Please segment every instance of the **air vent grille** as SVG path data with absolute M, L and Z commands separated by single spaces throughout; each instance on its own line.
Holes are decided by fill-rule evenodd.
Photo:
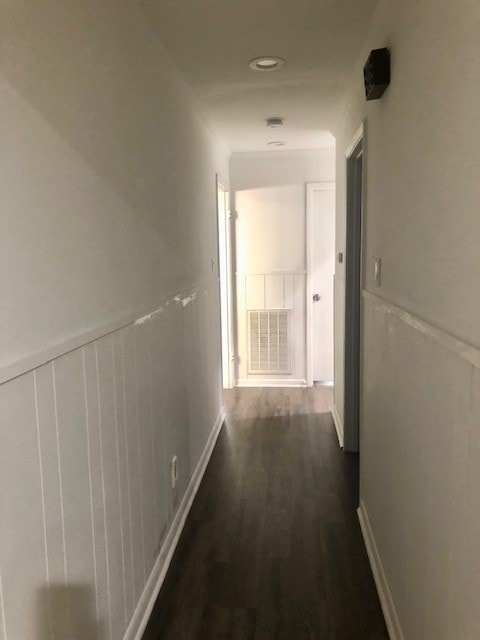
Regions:
M 290 372 L 289 353 L 289 318 L 290 310 L 248 310 L 249 341 L 249 373 L 264 374 L 281 374 Z

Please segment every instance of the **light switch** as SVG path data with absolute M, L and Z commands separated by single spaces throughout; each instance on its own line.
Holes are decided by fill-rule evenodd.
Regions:
M 381 259 L 379 258 L 375 260 L 374 269 L 375 282 L 378 288 L 379 286 L 380 288 L 381 280 Z

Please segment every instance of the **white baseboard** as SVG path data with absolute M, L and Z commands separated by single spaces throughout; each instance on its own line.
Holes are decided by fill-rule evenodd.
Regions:
M 123 640 L 141 640 L 167 572 L 187 517 L 199 487 L 209 461 L 220 431 L 225 419 L 223 408 L 217 419 L 180 505 L 167 535 L 153 569 L 149 577 L 132 618 L 124 636 Z
M 391 640 L 404 640 L 404 638 L 391 594 L 378 550 L 373 534 L 365 505 L 361 499 L 360 506 L 357 511 L 360 524 L 367 552 L 381 605 L 389 635 Z
M 344 448 L 344 432 L 343 425 L 341 421 L 339 416 L 338 411 L 334 404 L 331 411 L 339 442 L 340 448 Z
M 306 379 L 240 379 L 236 381 L 235 387 L 253 387 L 257 388 L 266 387 L 306 387 Z

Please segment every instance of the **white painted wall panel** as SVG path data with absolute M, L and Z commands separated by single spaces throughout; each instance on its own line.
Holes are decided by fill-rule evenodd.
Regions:
M 478 407 L 480 400 L 479 370 L 440 344 L 369 301 L 365 301 L 365 346 L 369 355 L 363 369 L 364 385 L 361 492 L 405 638 L 450 638 L 459 636 L 473 640 L 480 632 L 478 619 L 465 601 L 465 593 L 471 605 L 480 595 L 479 568 L 480 541 L 474 531 L 478 527 L 472 514 L 480 482 L 479 458 L 480 438 L 470 427 L 478 422 Z M 393 499 L 396 508 L 385 519 L 385 511 Z M 409 587 L 413 580 L 416 586 L 415 599 L 411 599 Z
M 138 444 L 138 455 L 140 475 L 141 506 L 145 571 L 145 576 L 148 576 L 153 565 L 157 543 L 157 533 L 155 484 L 153 478 L 153 452 L 151 387 L 149 341 L 149 323 L 135 325 L 134 332 L 135 364 L 135 372 L 137 396 Z
M 186 329 L 184 313 L 179 313 L 184 308 L 182 304 L 175 303 L 166 307 L 167 328 L 165 338 L 165 357 L 169 365 L 168 380 L 164 380 L 165 390 L 167 400 L 165 406 L 168 415 L 167 420 L 169 452 L 169 469 L 172 458 L 175 454 L 178 459 L 178 471 L 179 477 L 175 489 L 171 491 L 173 511 L 177 508 L 190 477 L 189 412 L 189 402 L 187 382 L 188 369 L 191 365 L 185 350 Z
M 126 616 L 125 606 L 122 525 L 122 521 L 120 513 L 120 502 L 118 473 L 116 409 L 115 402 L 112 335 L 108 335 L 96 342 L 100 428 L 100 444 L 104 499 L 107 554 L 110 589 L 110 600 L 111 630 L 112 638 L 119 637 L 125 628 Z
M 168 376 L 168 362 L 163 356 L 162 345 L 165 333 L 166 314 L 162 311 L 153 317 L 150 324 L 151 338 L 151 377 L 152 399 L 153 433 L 153 442 L 155 462 L 155 474 L 154 478 L 157 507 L 156 511 L 157 521 L 158 546 L 165 537 L 169 514 L 170 487 L 169 483 L 170 463 L 168 452 L 166 427 L 165 404 L 167 400 L 164 387 L 164 381 Z
M 100 637 L 111 638 L 111 593 L 110 576 L 107 551 L 107 535 L 106 528 L 104 478 L 102 470 L 102 443 L 101 436 L 99 395 L 96 344 L 91 342 L 82 349 L 82 356 L 84 364 L 85 395 L 89 454 L 89 472 L 91 480 L 91 497 L 92 503 L 90 520 L 94 545 L 95 581 L 98 615 L 98 626 L 100 630 Z
M 67 627 L 61 630 L 66 636 L 78 633 L 90 633 L 96 622 L 95 599 L 95 570 L 93 558 L 93 551 L 87 433 L 86 432 L 86 414 L 83 360 L 80 350 L 76 350 L 56 360 L 53 366 L 54 381 L 59 443 L 60 484 L 63 512 L 67 585 L 65 591 L 68 615 Z M 60 587 L 54 592 L 57 602 L 53 607 L 56 612 L 61 612 L 59 601 L 64 598 Z
M 285 276 L 282 274 L 279 275 L 265 274 L 265 309 L 281 309 L 285 308 Z
M 221 345 L 217 339 L 221 331 L 221 327 L 220 316 L 217 311 L 220 304 L 220 287 L 215 286 L 213 281 L 212 285 L 204 288 L 202 296 L 202 303 L 204 311 L 203 316 L 203 321 L 202 346 L 204 355 L 203 358 L 203 371 L 209 371 L 209 376 L 201 376 L 205 383 L 205 392 L 209 400 L 207 405 L 206 422 L 204 426 L 204 433 L 210 433 L 211 429 L 211 423 L 217 419 L 218 407 L 223 405 L 223 378 L 219 377 L 221 370 L 218 369 L 218 363 L 221 358 Z
M 284 308 L 289 309 L 294 309 L 295 299 L 294 289 L 295 287 L 295 279 L 294 275 L 290 274 L 284 274 L 284 291 L 285 295 L 284 300 Z
M 38 430 L 35 401 L 33 374 L 27 374 L 0 387 L 0 412 L 2 427 L 2 445 L 0 449 L 0 486 L 3 490 L 0 505 L 0 571 L 2 578 L 3 599 L 7 637 L 14 640 L 35 637 L 39 628 L 44 630 L 48 622 L 48 606 L 42 607 L 48 603 L 48 589 L 45 552 L 44 521 L 38 439 Z
M 65 565 L 61 487 L 58 452 L 57 424 L 52 362 L 34 371 L 34 380 L 36 388 L 39 433 L 42 467 L 42 481 L 45 517 L 46 550 L 47 556 L 49 581 L 51 585 L 61 585 L 65 583 Z M 55 593 L 48 593 L 47 607 L 51 607 L 50 598 L 62 599 L 59 592 Z M 91 528 L 90 510 L 85 524 Z
M 214 286 L 200 287 L 197 296 L 188 303 L 183 312 L 185 319 L 185 358 L 187 369 L 193 377 L 188 383 L 189 411 L 190 415 L 189 424 L 196 427 L 190 429 L 189 441 L 190 445 L 190 465 L 193 470 L 202 455 L 204 443 L 211 430 L 212 419 L 214 420 L 215 409 L 212 403 L 201 403 L 202 395 L 213 399 L 221 382 L 215 374 L 210 375 L 210 371 L 215 372 L 215 363 L 220 357 L 220 352 L 212 339 L 214 334 L 212 330 L 219 332 L 220 328 L 219 318 L 215 311 L 219 303 L 219 288 Z
M 133 562 L 134 594 L 136 603 L 143 589 L 146 580 L 145 571 L 142 506 L 139 457 L 139 441 L 137 395 L 136 367 L 134 335 L 134 326 L 128 326 L 122 332 L 124 364 L 125 399 L 126 425 L 127 466 L 128 470 L 130 503 L 132 550 Z
M 246 277 L 243 273 L 236 276 L 236 297 L 235 301 L 236 313 L 236 367 L 236 380 L 246 379 L 248 374 L 247 341 L 247 318 L 246 295 Z
M 1 640 L 7 640 L 6 632 L 6 623 L 4 613 L 3 590 L 2 581 L 2 577 L 0 573 L 0 636 Z
M 132 533 L 129 480 L 129 472 L 127 452 L 126 412 L 125 397 L 124 362 L 122 336 L 122 331 L 116 331 L 112 336 L 113 345 L 115 410 L 118 462 L 118 476 L 119 488 L 122 546 L 122 563 L 124 574 L 124 600 L 127 621 L 129 620 L 133 612 L 135 605 L 134 595 Z
M 218 332 L 218 280 L 214 278 L 188 295 L 167 299 L 161 309 L 133 324 L 102 337 L 0 387 L 2 426 L 6 425 L 1 451 L 1 486 L 10 489 L 2 495 L 1 560 L 6 626 L 13 617 L 9 640 L 28 637 L 61 640 L 67 636 L 108 640 L 122 638 L 158 557 L 159 551 L 185 492 L 211 432 L 221 378 L 219 365 L 211 377 L 205 373 L 212 364 L 212 325 Z M 178 456 L 179 480 L 175 489 L 171 489 L 170 460 L 174 454 Z M 219 364 L 220 346 L 217 342 L 216 355 Z
M 185 356 L 187 376 L 185 382 L 188 389 L 192 388 L 192 393 L 188 393 L 188 401 L 189 423 L 196 422 L 197 428 L 191 435 L 189 443 L 189 458 L 193 467 L 194 467 L 201 450 L 198 443 L 202 441 L 202 429 L 204 422 L 204 412 L 200 400 L 205 375 L 202 375 L 202 347 L 201 343 L 203 331 L 202 318 L 201 298 L 195 298 L 185 309 L 184 313 L 185 323 L 185 341 L 183 347 Z M 179 465 L 183 465 L 183 461 L 179 459 Z
M 265 274 L 259 275 L 246 275 L 246 309 L 265 309 Z
M 472 434 L 471 443 L 463 439 L 463 446 L 468 449 L 468 456 L 463 458 L 465 466 L 465 486 L 472 489 L 468 492 L 464 491 L 461 500 L 463 515 L 462 521 L 465 545 L 461 547 L 456 547 L 453 551 L 452 566 L 455 572 L 453 576 L 456 585 L 462 585 L 455 590 L 457 598 L 452 615 L 451 628 L 455 623 L 460 628 L 464 628 L 470 625 L 474 632 L 476 622 L 472 615 L 476 608 L 478 600 L 480 567 L 480 555 L 476 551 L 479 539 L 480 479 L 479 469 L 480 461 L 480 444 L 477 427 L 480 423 L 480 368 L 473 370 L 471 411 L 465 426 L 468 433 Z
M 294 277 L 294 288 L 295 304 L 293 312 L 294 350 L 294 376 L 297 378 L 305 378 L 305 351 L 306 347 L 305 340 L 305 316 L 306 302 L 305 298 L 306 288 L 306 280 L 305 276 L 296 274 Z
M 241 275 L 237 276 L 238 347 L 240 358 L 238 369 L 238 379 L 242 385 L 251 380 L 259 383 L 263 380 L 270 381 L 275 380 L 289 384 L 301 384 L 304 378 L 305 356 L 305 274 L 267 274 Z M 290 338 L 291 374 L 259 374 L 249 373 L 248 362 L 248 344 L 247 321 L 241 322 L 242 317 L 247 317 L 248 309 L 253 310 L 261 308 L 291 309 L 289 334 Z M 265 303 L 262 303 L 262 297 L 265 297 Z

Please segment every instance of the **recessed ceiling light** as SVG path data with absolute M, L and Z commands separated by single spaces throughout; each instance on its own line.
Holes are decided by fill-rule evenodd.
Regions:
M 271 128 L 277 128 L 283 126 L 284 122 L 283 118 L 279 117 L 270 117 L 266 119 L 266 125 Z
M 267 146 L 273 146 L 280 147 L 285 145 L 286 143 L 283 141 L 273 141 L 267 143 Z
M 279 57 L 273 56 L 262 56 L 254 59 L 250 61 L 249 66 L 252 69 L 258 71 L 270 71 L 277 70 L 285 64 L 285 60 Z

